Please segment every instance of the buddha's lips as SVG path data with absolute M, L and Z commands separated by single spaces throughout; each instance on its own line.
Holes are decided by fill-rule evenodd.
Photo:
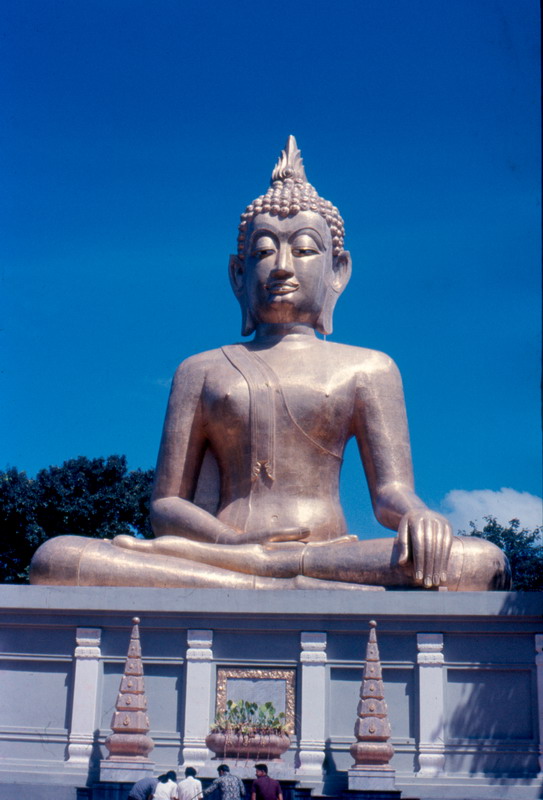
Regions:
M 299 289 L 299 285 L 297 282 L 281 281 L 273 281 L 266 284 L 265 287 L 271 294 L 282 295 L 294 292 Z

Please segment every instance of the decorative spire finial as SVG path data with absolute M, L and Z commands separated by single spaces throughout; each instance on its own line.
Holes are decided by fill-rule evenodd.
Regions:
M 297 183 L 307 183 L 307 179 L 300 150 L 297 146 L 294 135 L 289 135 L 286 144 L 272 173 L 270 184 L 272 185 L 277 181 L 283 181 L 290 179 Z
M 111 725 L 113 732 L 104 742 L 109 752 L 107 760 L 144 763 L 148 762 L 148 755 L 154 746 L 153 740 L 147 735 L 150 728 L 147 712 L 147 701 L 145 695 L 141 647 L 138 626 L 141 620 L 135 616 L 132 620 L 133 626 L 128 651 Z
M 391 730 L 388 718 L 388 711 L 384 696 L 384 687 L 382 679 L 382 671 L 377 641 L 376 630 L 377 624 L 374 619 L 369 622 L 370 629 L 366 652 L 366 658 L 360 692 L 360 699 L 357 711 L 358 716 L 354 731 L 357 741 L 351 745 L 350 752 L 355 762 L 352 769 L 361 769 L 371 767 L 383 770 L 389 770 L 388 764 L 394 753 L 393 747 L 389 742 Z

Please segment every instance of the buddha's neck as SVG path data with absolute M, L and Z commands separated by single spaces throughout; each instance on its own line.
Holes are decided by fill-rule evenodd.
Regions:
M 269 344 L 281 340 L 293 337 L 305 336 L 315 338 L 316 334 L 314 329 L 311 325 L 300 323 L 272 324 L 270 323 L 261 323 L 257 325 L 254 339 L 253 341 L 258 344 Z

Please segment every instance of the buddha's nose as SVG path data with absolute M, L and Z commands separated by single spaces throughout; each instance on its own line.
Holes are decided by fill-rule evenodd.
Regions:
M 280 247 L 278 250 L 273 271 L 276 275 L 278 273 L 281 275 L 293 275 L 293 268 L 290 247 Z

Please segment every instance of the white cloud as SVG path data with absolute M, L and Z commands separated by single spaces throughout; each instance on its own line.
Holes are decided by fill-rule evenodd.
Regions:
M 526 492 L 519 492 L 510 488 L 501 488 L 498 492 L 486 489 L 469 491 L 463 490 L 452 490 L 444 498 L 442 502 L 442 511 L 452 524 L 454 532 L 461 530 L 470 531 L 469 525 L 470 521 L 475 522 L 479 528 L 485 524 L 484 517 L 490 515 L 494 516 L 502 524 L 507 524 L 510 520 L 515 518 L 519 519 L 522 527 L 532 529 L 543 524 L 543 499 Z

